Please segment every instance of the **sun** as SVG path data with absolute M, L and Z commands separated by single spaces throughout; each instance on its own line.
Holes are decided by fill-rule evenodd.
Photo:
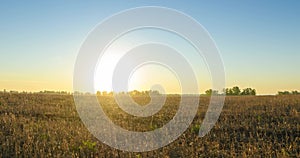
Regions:
M 112 88 L 112 82 L 113 72 L 115 68 L 120 57 L 118 55 L 114 54 L 104 54 L 100 61 L 98 62 L 95 73 L 94 82 L 94 87 L 95 91 L 113 91 Z

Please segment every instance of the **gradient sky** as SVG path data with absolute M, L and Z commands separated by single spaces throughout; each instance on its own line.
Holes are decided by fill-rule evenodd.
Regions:
M 219 1 L 159 1 L 155 0 L 147 1 L 109 1 L 105 2 L 97 1 L 60 1 L 56 0 L 50 1 L 10 1 L 1 1 L 0 10 L 0 89 L 27 91 L 54 90 L 63 90 L 72 91 L 73 68 L 79 48 L 90 30 L 105 18 L 125 9 L 142 6 L 162 6 L 176 9 L 190 15 L 205 27 L 217 44 L 224 62 L 226 75 L 226 86 L 231 87 L 237 85 L 242 88 L 249 87 L 255 88 L 259 94 L 273 94 L 281 90 L 300 90 L 300 75 L 299 71 L 300 65 L 300 1 L 275 1 Z M 203 91 L 210 86 L 203 86 Z

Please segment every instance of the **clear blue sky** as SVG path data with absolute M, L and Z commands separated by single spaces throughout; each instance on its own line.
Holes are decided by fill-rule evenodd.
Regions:
M 176 1 L 157 0 L 145 1 L 109 1 L 105 2 L 99 1 L 60 1 L 56 0 L 50 1 L 15 1 L 2 1 L 0 7 L 0 80 L 0 89 L 36 91 L 45 89 L 54 90 L 71 90 L 73 67 L 79 47 L 91 29 L 105 18 L 117 12 L 134 7 L 145 6 L 162 6 L 176 9 L 190 15 L 203 25 L 209 32 L 215 41 L 222 55 L 226 71 L 227 87 L 238 85 L 242 88 L 247 87 L 256 88 L 259 94 L 271 94 L 281 90 L 300 90 L 300 18 L 300 1 L 295 0 L 287 1 L 259 1 Z

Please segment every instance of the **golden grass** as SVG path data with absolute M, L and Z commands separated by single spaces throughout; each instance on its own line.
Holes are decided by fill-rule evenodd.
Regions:
M 227 97 L 225 103 L 222 113 L 217 123 L 211 132 L 203 138 L 197 137 L 197 125 L 203 120 L 209 101 L 209 97 L 201 97 L 198 113 L 189 129 L 175 141 L 167 146 L 157 150 L 143 153 L 136 153 L 120 151 L 112 148 L 102 143 L 90 134 L 79 118 L 74 105 L 73 98 L 71 95 L 24 94 L 7 94 L 0 93 L 0 157 L 218 157 L 247 157 L 251 156 L 255 157 L 259 156 L 266 157 L 300 157 L 300 95 L 282 96 L 255 96 Z M 122 111 L 116 104 L 113 98 L 100 96 L 99 100 L 108 116 L 112 119 L 115 124 L 132 131 L 146 131 L 161 127 L 171 119 L 175 115 L 180 99 L 179 97 L 168 97 L 165 106 L 156 114 L 152 117 L 140 118 L 131 116 Z M 139 97 L 133 99 L 140 104 L 146 104 L 149 100 Z

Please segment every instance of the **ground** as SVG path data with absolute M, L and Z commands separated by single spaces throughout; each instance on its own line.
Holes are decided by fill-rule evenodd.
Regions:
M 199 124 L 202 122 L 209 102 L 209 97 L 201 97 L 197 114 L 189 128 L 177 139 L 172 143 L 162 148 L 153 151 L 138 153 L 121 151 L 110 147 L 97 140 L 94 136 L 90 134 L 78 116 L 72 95 L 62 94 L 25 94 L 0 93 L 0 157 L 256 157 L 260 156 L 265 157 L 300 157 L 300 95 L 276 96 L 232 96 L 226 97 L 224 108 L 218 121 L 209 134 L 202 138 L 198 137 Z M 112 97 L 108 96 L 98 96 L 99 101 L 107 115 L 112 119 L 114 123 L 126 129 L 136 131 L 147 131 L 162 127 L 165 124 L 173 117 L 176 112 L 180 100 L 180 96 L 168 96 L 166 103 L 162 109 L 152 117 L 140 118 L 131 116 L 122 111 L 116 104 Z M 134 100 L 140 104 L 144 104 L 149 101 L 149 98 L 141 97 L 135 97 Z

